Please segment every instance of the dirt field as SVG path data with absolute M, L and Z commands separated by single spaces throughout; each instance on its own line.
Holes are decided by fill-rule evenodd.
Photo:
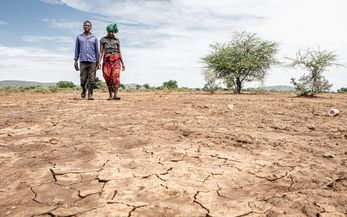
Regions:
M 122 101 L 106 101 L 107 94 L 97 92 L 95 101 L 80 100 L 78 92 L 72 93 L 38 94 L 0 94 L 0 216 L 70 216 L 87 217 L 106 216 L 110 217 L 147 216 L 213 217 L 246 216 L 296 216 L 347 216 L 347 95 L 324 95 L 318 98 L 305 99 L 283 94 L 263 95 L 231 95 L 227 94 L 211 95 L 200 93 L 121 93 Z M 340 109 L 340 116 L 329 117 L 326 112 L 332 107 Z M 334 152 L 335 158 L 322 157 L 327 152 Z M 233 104 L 232 109 L 227 106 Z

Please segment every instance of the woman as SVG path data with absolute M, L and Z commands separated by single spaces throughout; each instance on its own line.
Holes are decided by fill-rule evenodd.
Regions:
M 99 63 L 101 63 L 101 59 L 103 56 L 103 62 L 102 69 L 104 78 L 108 87 L 109 92 L 109 96 L 108 100 L 120 100 L 120 97 L 117 96 L 120 80 L 120 71 L 122 65 L 122 72 L 126 69 L 123 61 L 120 47 L 120 43 L 119 39 L 114 36 L 118 31 L 117 24 L 111 24 L 106 27 L 108 34 L 100 40 L 100 50 Z M 100 65 L 97 67 L 100 68 Z

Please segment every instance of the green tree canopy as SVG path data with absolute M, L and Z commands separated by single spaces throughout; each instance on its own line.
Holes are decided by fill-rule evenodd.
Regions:
M 162 86 L 164 88 L 170 89 L 174 89 L 178 88 L 178 85 L 176 80 L 170 80 L 165 82 L 164 82 Z
M 142 86 L 146 89 L 150 89 L 150 85 L 147 83 Z
M 295 68 L 299 68 L 298 67 L 306 69 L 309 73 L 308 75 L 304 75 L 297 81 L 292 77 L 291 82 L 294 86 L 299 95 L 306 96 L 313 96 L 318 93 L 324 92 L 329 90 L 332 85 L 328 81 L 323 75 L 323 73 L 328 67 L 333 66 L 337 66 L 341 65 L 337 63 L 337 56 L 334 52 L 330 52 L 325 50 L 321 51 L 320 49 L 315 50 L 309 49 L 304 50 L 299 50 L 297 53 L 295 58 L 287 58 L 291 62 L 287 66 Z
M 347 87 L 345 87 L 338 89 L 337 92 L 340 93 L 347 93 Z
M 218 77 L 223 79 L 227 79 L 231 84 L 235 84 L 237 93 L 240 93 L 242 88 L 243 82 L 258 81 L 262 81 L 264 80 L 268 70 L 272 65 L 277 63 L 275 55 L 278 51 L 279 44 L 275 42 L 264 40 L 254 33 L 242 32 L 235 32 L 232 37 L 231 41 L 223 44 L 217 43 L 210 45 L 212 51 L 208 55 L 202 58 L 203 62 L 211 69 L 216 72 Z M 235 82 L 230 82 L 231 79 Z
M 59 88 L 63 88 L 61 89 L 68 88 L 74 88 L 75 86 L 75 84 L 71 81 L 60 81 L 55 85 Z

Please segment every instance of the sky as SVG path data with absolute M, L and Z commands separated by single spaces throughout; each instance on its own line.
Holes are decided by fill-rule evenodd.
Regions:
M 204 65 L 200 59 L 210 52 L 209 45 L 216 42 L 223 43 L 231 40 L 234 31 L 244 31 L 256 33 L 264 39 L 279 42 L 281 47 L 277 57 L 281 62 L 286 57 L 294 57 L 298 50 L 310 48 L 333 51 L 337 54 L 339 63 L 347 65 L 347 29 L 345 23 L 347 19 L 347 0 L 216 0 L 212 1 L 190 0 L 0 0 L 0 80 L 23 80 L 45 82 L 56 82 L 62 80 L 68 80 L 79 84 L 79 72 L 74 71 L 73 64 L 75 37 L 83 31 L 82 27 L 84 20 L 90 20 L 93 24 L 92 31 L 99 39 L 107 34 L 105 28 L 109 23 L 117 23 L 119 30 L 117 37 L 119 38 L 126 69 L 121 75 L 121 83 L 149 84 L 153 86 L 159 86 L 165 81 L 172 79 L 177 81 L 180 87 L 203 87 L 204 83 L 201 71 Z M 307 71 L 300 69 L 289 69 L 285 67 L 276 66 L 270 69 L 264 84 L 252 83 L 247 86 L 290 85 L 290 77 L 298 78 Z M 347 86 L 347 67 L 330 67 L 324 74 L 333 85 L 332 90 Z M 96 75 L 102 78 L 100 69 Z

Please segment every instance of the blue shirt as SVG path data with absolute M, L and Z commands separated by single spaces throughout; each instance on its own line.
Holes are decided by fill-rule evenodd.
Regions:
M 75 54 L 74 59 L 76 60 L 92 62 L 97 62 L 99 53 L 98 40 L 94 35 L 91 35 L 87 37 L 82 33 L 76 37 Z

